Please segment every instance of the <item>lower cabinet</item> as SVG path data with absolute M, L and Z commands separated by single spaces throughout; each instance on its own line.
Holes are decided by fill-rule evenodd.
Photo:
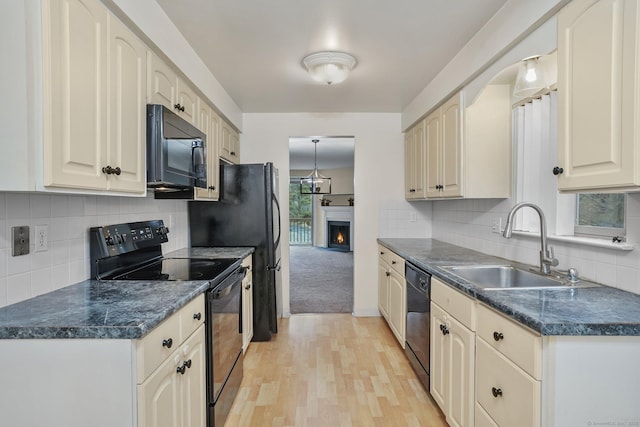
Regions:
M 406 285 L 404 273 L 404 262 L 403 258 L 383 246 L 379 246 L 378 283 L 378 304 L 380 312 L 387 321 L 390 328 L 403 348 L 405 348 L 406 301 Z
M 473 320 L 465 324 L 463 319 L 456 319 L 456 313 L 461 312 L 459 318 L 465 318 L 466 313 L 474 314 L 475 302 L 471 299 L 445 285 L 437 279 L 432 278 L 432 288 L 430 344 L 431 350 L 430 365 L 430 387 L 432 396 L 445 415 L 449 426 L 474 426 L 474 420 L 475 344 L 475 333 L 473 329 Z M 445 310 L 440 305 L 451 308 L 451 312 Z
M 252 257 L 251 255 L 243 259 L 242 266 L 246 268 L 246 275 L 242 283 L 243 288 L 242 293 L 242 321 L 243 343 L 243 353 L 245 353 L 250 343 L 253 336 L 253 294 L 252 271 Z
M 205 361 L 205 328 L 203 324 L 190 338 L 181 345 L 175 358 L 170 357 L 138 387 L 138 426 L 157 427 L 168 425 L 185 427 L 196 426 L 204 426 L 206 422 L 205 406 L 206 402 L 205 389 L 206 384 Z

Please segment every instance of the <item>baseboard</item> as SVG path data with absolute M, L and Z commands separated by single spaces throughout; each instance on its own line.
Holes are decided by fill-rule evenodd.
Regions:
M 378 309 L 377 308 L 373 308 L 371 309 L 366 309 L 354 310 L 352 314 L 355 317 L 380 317 L 381 315 Z

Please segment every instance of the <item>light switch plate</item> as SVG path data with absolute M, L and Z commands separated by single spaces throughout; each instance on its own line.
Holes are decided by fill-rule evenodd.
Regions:
M 29 246 L 30 242 L 29 235 L 29 226 L 13 226 L 12 229 L 12 256 L 17 256 L 29 254 Z

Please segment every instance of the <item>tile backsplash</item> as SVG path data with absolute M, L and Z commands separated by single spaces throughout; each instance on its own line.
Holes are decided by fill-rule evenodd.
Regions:
M 155 200 L 152 193 L 145 198 L 27 193 L 0 193 L 0 307 L 33 297 L 89 278 L 89 246 L 88 231 L 89 227 L 161 218 L 170 229 L 169 242 L 163 245 L 164 253 L 187 246 L 188 233 L 187 202 L 182 200 Z M 21 256 L 11 257 L 11 227 L 30 225 L 30 254 Z M 48 225 L 48 251 L 34 252 L 35 244 L 34 232 L 37 225 Z
M 380 203 L 379 208 L 379 226 L 378 237 L 383 238 L 426 238 L 431 237 L 431 222 L 432 202 L 423 201 L 409 202 L 402 200 L 388 200 Z
M 501 234 L 492 232 L 492 219 L 501 217 L 503 226 L 508 212 L 514 203 L 510 200 L 464 200 L 438 201 L 433 203 L 432 222 L 431 226 L 433 238 L 503 258 L 534 265 L 539 265 L 540 239 L 515 235 L 510 239 L 503 238 Z M 576 268 L 581 277 L 638 294 L 640 294 L 640 233 L 640 193 L 630 193 L 627 197 L 627 241 L 636 247 L 631 251 L 621 251 L 556 241 L 549 242 L 560 262 L 558 269 Z

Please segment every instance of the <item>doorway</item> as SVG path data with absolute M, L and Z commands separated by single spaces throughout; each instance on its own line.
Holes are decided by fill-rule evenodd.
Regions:
M 290 169 L 289 200 L 290 206 L 290 309 L 292 314 L 307 313 L 353 313 L 353 255 L 354 203 L 353 172 L 355 139 L 351 137 L 297 137 L 289 139 Z M 341 234 L 332 237 L 344 243 L 338 247 L 331 243 L 332 238 L 329 223 L 341 223 Z

